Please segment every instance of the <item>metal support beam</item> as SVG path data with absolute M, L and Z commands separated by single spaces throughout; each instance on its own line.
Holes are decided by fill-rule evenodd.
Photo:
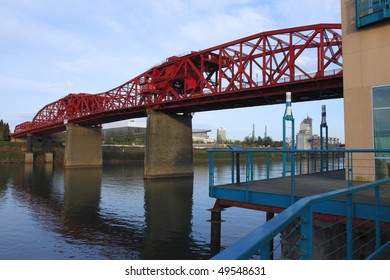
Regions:
M 274 247 L 274 241 L 273 237 L 270 241 L 269 246 L 269 253 L 270 251 L 269 258 L 271 260 L 273 260 L 274 254 L 273 255 Z M 274 218 L 274 213 L 272 212 L 268 212 L 267 210 L 266 215 L 266 222 L 267 222 L 273 218 Z
M 221 224 L 223 221 L 221 218 L 221 212 L 224 209 L 220 208 L 212 208 L 214 209 L 210 209 L 211 213 L 211 220 L 208 221 L 211 223 L 211 244 L 210 249 L 211 249 L 210 253 L 211 257 L 212 257 L 219 253 L 221 248 Z

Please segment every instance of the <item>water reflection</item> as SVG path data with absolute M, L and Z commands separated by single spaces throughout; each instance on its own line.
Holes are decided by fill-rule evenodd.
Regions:
M 190 259 L 198 258 L 191 249 L 194 242 L 191 237 L 192 228 L 191 228 L 193 197 L 193 177 L 181 178 L 172 180 L 162 179 L 145 180 L 145 212 L 146 226 L 144 230 L 144 247 L 142 259 Z
M 0 219 L 2 226 L 0 233 L 0 259 L 189 259 L 207 259 L 209 255 L 210 224 L 206 221 L 211 215 L 205 210 L 213 206 L 214 200 L 208 197 L 208 174 L 207 165 L 197 166 L 195 180 L 188 178 L 165 180 L 143 180 L 143 163 L 136 163 L 105 166 L 101 169 L 64 169 L 60 166 L 44 165 L 0 165 Z M 257 225 L 257 213 L 248 215 L 244 221 L 242 211 L 235 215 L 236 209 L 229 209 L 225 214 L 227 222 L 223 224 L 227 229 L 222 240 L 224 245 L 231 244 Z M 229 175 L 229 164 L 224 171 Z
M 63 212 L 64 224 L 61 229 L 63 234 L 69 238 L 72 243 L 76 241 L 87 247 L 91 258 L 102 259 L 138 259 L 142 237 L 142 229 L 139 224 L 130 222 L 127 218 L 110 211 L 106 211 L 102 204 L 102 168 L 94 168 L 92 169 L 75 169 L 65 170 L 64 175 L 64 188 L 65 190 Z M 131 197 L 116 198 L 113 200 L 118 202 L 121 198 L 130 200 Z
M 69 234 L 76 238 L 82 238 L 85 236 L 89 236 L 88 231 L 95 229 L 99 219 L 99 210 L 102 175 L 102 168 L 86 168 L 84 169 L 65 169 L 64 174 L 64 188 L 63 211 L 64 234 Z

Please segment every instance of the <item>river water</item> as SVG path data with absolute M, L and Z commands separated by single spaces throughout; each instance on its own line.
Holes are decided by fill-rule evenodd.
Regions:
M 123 259 L 209 259 L 210 250 L 210 214 L 208 210 L 216 200 L 208 197 L 208 163 L 194 164 L 194 178 L 143 181 L 143 163 L 117 164 L 95 169 L 72 169 L 64 170 L 61 166 L 43 165 L 0 165 L 0 259 L 22 259 L 26 260 L 39 259 Z M 265 213 L 256 211 L 236 208 L 229 208 L 221 214 L 223 219 L 221 245 L 227 247 L 260 225 L 265 222 Z M 231 168 L 230 163 L 218 163 L 217 169 L 220 180 L 229 182 Z

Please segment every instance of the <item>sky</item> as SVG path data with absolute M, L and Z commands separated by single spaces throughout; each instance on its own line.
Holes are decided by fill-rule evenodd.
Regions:
M 107 91 L 120 85 L 160 63 L 171 56 L 204 49 L 264 31 L 320 23 L 341 23 L 341 9 L 339 0 L 152 0 L 69 0 L 63 1 L 41 0 L 0 0 L 0 118 L 9 123 L 12 131 L 17 124 L 31 120 L 42 107 L 71 93 L 98 93 Z M 225 127 L 228 139 L 242 140 L 251 133 L 255 124 L 255 135 L 263 137 L 267 125 L 267 135 L 276 140 L 282 140 L 282 119 L 285 109 L 284 105 L 266 106 L 196 113 L 193 118 L 193 129 L 211 129 L 210 136 L 216 138 L 217 128 Z M 343 108 L 343 99 L 327 101 L 305 102 L 291 105 L 295 120 L 295 131 L 299 132 L 299 124 L 307 115 L 313 119 L 313 134 L 319 134 L 321 117 L 321 105 L 327 105 L 327 120 L 330 136 L 339 138 L 344 143 Z M 146 119 L 135 119 L 142 122 Z

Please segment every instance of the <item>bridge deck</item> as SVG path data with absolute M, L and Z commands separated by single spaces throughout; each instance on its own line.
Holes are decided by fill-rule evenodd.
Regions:
M 230 184 L 215 186 L 211 196 L 220 200 L 224 200 L 224 205 L 228 201 L 232 202 L 256 204 L 268 207 L 277 207 L 283 209 L 287 208 L 291 203 L 290 177 L 284 177 L 255 181 L 250 182 L 249 192 L 246 191 L 246 183 L 234 184 Z M 334 171 L 311 174 L 299 175 L 295 177 L 295 193 L 297 198 L 300 198 L 332 191 L 348 187 L 348 183 L 345 179 L 345 170 Z M 371 205 L 375 204 L 375 198 L 373 189 L 353 195 L 353 202 L 362 205 Z M 380 201 L 382 206 L 390 206 L 390 184 L 380 188 Z M 346 197 L 335 200 L 345 204 Z M 365 182 L 353 182 L 353 186 L 361 185 Z M 336 207 L 337 203 L 334 206 Z

